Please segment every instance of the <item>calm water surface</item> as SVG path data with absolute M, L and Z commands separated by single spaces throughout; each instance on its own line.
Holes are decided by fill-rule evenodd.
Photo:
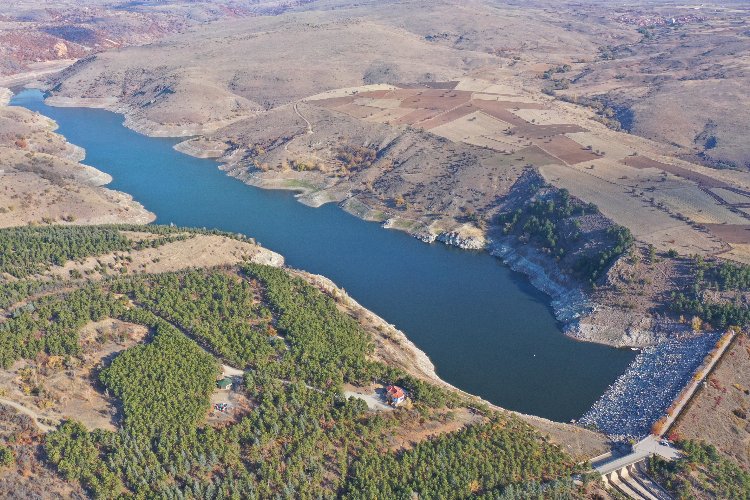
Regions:
M 624 369 L 634 356 L 630 351 L 573 341 L 562 335 L 549 306 L 549 298 L 489 254 L 463 251 L 438 244 L 427 245 L 405 234 L 359 220 L 331 204 L 315 210 L 298 203 L 290 192 L 258 190 L 219 172 L 215 161 L 196 159 L 177 152 L 172 148 L 179 140 L 144 137 L 122 126 L 123 117 L 111 112 L 81 108 L 57 108 L 45 106 L 39 91 L 22 91 L 11 102 L 49 116 L 60 124 L 59 132 L 87 151 L 86 163 L 112 175 L 111 188 L 129 193 L 157 216 L 157 223 L 213 228 L 246 234 L 255 238 L 265 246 L 284 255 L 289 265 L 327 276 L 346 289 L 351 296 L 398 327 L 432 359 L 439 375 L 450 383 L 508 409 L 564 421 L 579 417 Z

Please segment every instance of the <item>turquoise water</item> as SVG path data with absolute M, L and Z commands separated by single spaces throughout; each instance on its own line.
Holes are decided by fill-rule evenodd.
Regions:
M 59 132 L 87 151 L 86 163 L 112 175 L 111 188 L 129 193 L 157 216 L 158 223 L 221 229 L 253 236 L 266 247 L 283 254 L 288 265 L 327 276 L 344 288 L 352 297 L 399 328 L 432 359 L 442 379 L 506 408 L 562 421 L 580 417 L 634 358 L 631 351 L 572 341 L 562 334 L 549 306 L 549 298 L 532 287 L 526 279 L 485 253 L 463 251 L 438 244 L 425 244 L 401 232 L 382 229 L 377 224 L 364 222 L 331 205 L 313 209 L 298 203 L 290 192 L 268 191 L 248 186 L 220 172 L 215 161 L 191 158 L 172 149 L 177 140 L 144 137 L 122 126 L 123 117 L 106 111 L 81 108 L 55 108 L 46 106 L 39 91 L 22 91 L 11 102 L 49 116 L 60 124 Z

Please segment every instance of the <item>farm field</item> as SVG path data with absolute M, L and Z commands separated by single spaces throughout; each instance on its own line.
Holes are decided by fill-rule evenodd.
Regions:
M 509 88 L 498 88 L 477 79 L 461 79 L 440 86 L 410 85 L 392 89 L 350 91 L 350 96 L 305 101 L 354 118 L 394 127 L 405 126 L 416 127 L 454 142 L 476 146 L 506 157 L 505 162 L 520 162 L 537 167 L 551 185 L 566 189 L 584 201 L 595 203 L 615 222 L 629 228 L 638 239 L 663 251 L 673 248 L 682 253 L 721 254 L 729 250 L 730 244 L 745 243 L 737 240 L 737 232 L 716 228 L 726 225 L 741 227 L 750 224 L 750 217 L 740 209 L 744 199 L 742 182 L 750 180 L 748 174 L 709 175 L 705 168 L 665 156 L 667 149 L 642 139 L 609 130 L 571 106 L 544 99 L 533 101 Z M 373 109 L 384 110 L 376 114 Z

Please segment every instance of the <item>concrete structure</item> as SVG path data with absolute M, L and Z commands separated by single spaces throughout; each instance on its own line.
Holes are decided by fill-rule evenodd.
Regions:
M 662 443 L 657 436 L 650 435 L 634 445 L 631 453 L 616 458 L 606 459 L 598 464 L 594 463 L 594 467 L 602 476 L 605 486 L 613 487 L 628 497 L 638 500 L 667 500 L 671 498 L 668 492 L 662 488 L 646 474 L 646 462 L 649 457 L 656 455 L 668 460 L 679 458 L 680 452 L 674 448 Z
M 614 488 L 624 495 L 637 500 L 669 500 L 672 498 L 670 494 L 649 477 L 646 472 L 646 459 L 644 458 L 639 461 L 610 472 L 603 476 L 603 480 L 606 486 Z

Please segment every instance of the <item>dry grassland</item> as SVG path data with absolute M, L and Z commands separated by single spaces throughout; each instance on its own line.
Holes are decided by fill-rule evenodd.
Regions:
M 100 187 L 112 181 L 110 176 L 94 168 L 78 163 L 84 156 L 84 150 L 67 142 L 65 138 L 54 132 L 57 126 L 53 121 L 23 108 L 0 106 L 0 227 L 5 227 L 37 223 L 64 223 L 75 222 L 81 224 L 126 223 L 148 223 L 155 217 L 127 194 Z
M 82 355 L 70 361 L 67 367 L 62 357 L 42 355 L 35 361 L 19 360 L 8 370 L 0 371 L 0 389 L 5 392 L 5 397 L 16 402 L 36 415 L 37 419 L 46 419 L 56 422 L 66 419 L 75 419 L 82 422 L 89 428 L 116 430 L 117 410 L 114 399 L 106 395 L 100 388 L 96 380 L 99 367 L 103 361 L 143 340 L 147 333 L 146 327 L 113 319 L 105 319 L 86 325 L 80 332 Z
M 596 203 L 604 215 L 619 224 L 629 228 L 638 240 L 654 245 L 658 250 L 663 251 L 673 248 L 682 254 L 686 253 L 711 254 L 725 250 L 725 247 L 710 236 L 696 229 L 653 206 L 647 201 L 631 193 L 631 189 L 603 180 L 590 173 L 567 166 L 553 164 L 540 167 L 540 172 L 551 183 L 559 187 L 568 189 L 571 193 L 587 201 Z
M 738 244 L 750 244 L 750 226 L 743 224 L 705 224 L 710 231 L 729 243 Z
M 729 243 L 730 248 L 731 249 L 719 255 L 720 257 L 728 260 L 732 260 L 740 263 L 750 265 L 750 244 L 735 244 Z
M 714 188 L 710 190 L 728 203 L 735 205 L 746 205 L 750 204 L 750 196 L 741 194 L 724 188 Z
M 247 261 L 276 266 L 283 264 L 283 257 L 271 251 L 251 243 L 217 235 L 208 235 L 194 234 L 183 240 L 166 243 L 155 248 L 146 248 L 139 250 L 132 250 L 124 254 L 109 254 L 85 259 L 79 262 L 71 261 L 62 266 L 52 268 L 47 274 L 68 279 L 74 270 L 94 279 L 98 279 L 103 276 L 96 269 L 102 266 L 117 271 L 123 266 L 128 272 L 143 273 L 158 273 L 179 271 L 190 268 L 199 268 L 232 265 Z M 136 233 L 126 233 L 134 242 L 150 236 Z
M 708 383 L 700 388 L 679 419 L 673 430 L 681 439 L 699 439 L 714 445 L 722 452 L 739 462 L 744 467 L 750 466 L 750 421 L 747 416 L 750 409 L 750 343 L 745 335 L 739 335 L 730 348 L 725 354 L 708 379 Z
M 600 156 L 586 149 L 579 143 L 565 136 L 559 135 L 554 135 L 553 137 L 543 140 L 536 140 L 534 141 L 538 146 L 551 155 L 561 160 L 565 163 L 571 165 L 596 160 Z
M 495 141 L 503 142 L 507 141 L 509 147 L 512 143 L 513 138 L 504 133 L 509 130 L 510 125 L 486 114 L 480 111 L 476 111 L 470 114 L 465 115 L 448 123 L 430 129 L 430 132 L 455 142 L 467 141 L 482 137 L 492 137 Z

